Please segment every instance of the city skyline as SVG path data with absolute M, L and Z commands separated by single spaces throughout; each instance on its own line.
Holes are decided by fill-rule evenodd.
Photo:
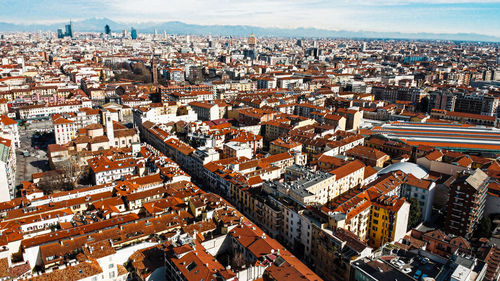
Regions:
M 0 0 L 0 281 L 164 281 L 168 280 L 197 281 L 388 281 L 500 281 L 500 36 L 498 28 L 499 2 L 450 0 L 331 0 L 179 1 L 83 0 Z
M 386 0 L 377 2 L 370 0 L 348 1 L 319 1 L 315 0 L 299 1 L 292 0 L 256 1 L 219 1 L 215 3 L 206 3 L 198 0 L 178 1 L 166 1 L 151 0 L 138 2 L 133 0 L 121 1 L 112 0 L 108 1 L 74 1 L 70 3 L 57 0 L 48 0 L 36 2 L 7 0 L 3 2 L 0 14 L 3 22 L 19 24 L 42 24 L 57 23 L 71 18 L 76 21 L 91 17 L 108 18 L 121 23 L 131 23 L 182 21 L 188 24 L 211 25 L 245 25 L 270 28 L 317 28 L 331 30 L 416 33 L 422 32 L 437 33 L 477 33 L 500 37 L 500 32 L 496 27 L 500 26 L 500 21 L 497 16 L 500 12 L 500 1 L 463 1 L 459 0 L 431 1 L 402 1 Z

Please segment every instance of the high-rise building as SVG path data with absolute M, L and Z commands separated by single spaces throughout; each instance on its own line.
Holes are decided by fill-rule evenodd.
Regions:
M 65 26 L 64 34 L 62 29 L 57 29 L 57 34 L 58 38 L 70 37 L 73 38 L 73 34 L 72 25 L 71 20 L 70 23 L 66 25 Z
M 447 215 L 445 224 L 447 233 L 469 238 L 479 223 L 483 216 L 488 188 L 489 178 L 482 170 L 478 169 L 474 171 L 464 171 L 456 176 L 450 187 Z
M 71 20 L 69 24 L 65 26 L 65 36 L 67 36 L 73 38 L 73 33 Z
M 109 25 L 105 25 L 105 26 L 104 30 L 106 35 L 111 35 L 111 30 Z
M 135 40 L 135 38 L 136 40 L 138 36 L 137 34 L 137 30 L 132 27 L 131 30 L 131 38 Z

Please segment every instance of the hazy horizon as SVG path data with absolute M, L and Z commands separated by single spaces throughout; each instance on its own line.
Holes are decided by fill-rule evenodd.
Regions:
M 417 33 L 475 33 L 500 37 L 500 1 L 422 0 L 408 0 L 404 1 L 394 0 L 357 0 L 353 1 L 343 0 L 330 1 L 324 0 L 274 0 L 268 1 L 224 0 L 213 2 L 194 0 L 173 1 L 151 0 L 140 1 L 132 0 L 86 0 L 65 1 L 59 0 L 41 0 L 34 3 L 27 0 L 18 1 L 12 0 L 4 0 L 0 6 L 0 21 L 18 24 L 43 24 L 61 22 L 69 19 L 82 20 L 93 17 L 106 18 L 119 22 L 158 22 L 179 21 L 189 24 L 214 25 L 245 25 L 261 27 L 286 28 L 313 28 L 333 30 Z

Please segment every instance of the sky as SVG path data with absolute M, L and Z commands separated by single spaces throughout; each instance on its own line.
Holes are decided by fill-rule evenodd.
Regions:
M 500 1 L 482 0 L 324 0 L 164 0 L 0 0 L 0 21 L 16 23 L 46 23 L 85 19 L 93 17 L 104 17 L 124 23 L 179 21 L 192 24 L 200 24 L 249 25 L 253 26 L 291 28 L 302 27 L 314 27 L 323 29 L 357 31 L 382 31 L 449 33 L 478 33 L 500 37 Z

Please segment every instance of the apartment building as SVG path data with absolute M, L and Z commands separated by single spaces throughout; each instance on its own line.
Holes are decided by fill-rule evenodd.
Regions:
M 386 162 L 390 159 L 390 156 L 374 148 L 358 145 L 346 151 L 345 154 L 346 156 L 350 156 L 360 160 L 366 165 L 369 166 L 382 168 Z
M 343 165 L 329 172 L 335 176 L 335 182 L 333 188 L 333 197 L 336 197 L 346 192 L 351 189 L 362 186 L 364 182 L 365 166 L 363 163 L 358 160 L 354 160 Z
M 71 141 L 76 137 L 76 133 L 77 129 L 76 124 L 72 121 L 64 118 L 57 114 L 54 114 L 52 117 L 54 129 L 55 140 L 57 145 L 63 145 Z
M 468 238 L 470 237 L 476 228 L 484 214 L 485 202 L 486 204 L 487 189 L 489 178 L 482 170 L 478 169 L 472 171 L 464 171 L 456 176 L 455 177 L 450 185 L 450 192 L 445 224 L 447 233 L 462 236 Z
M 436 188 L 436 183 L 430 180 L 418 178 L 411 173 L 407 175 L 405 182 L 402 184 L 401 191 L 401 197 L 404 197 L 408 199 L 415 198 L 419 203 L 421 210 L 421 221 L 427 222 L 431 219 L 432 209 L 432 205 L 434 201 L 434 196 Z
M 133 175 L 138 173 L 138 169 L 136 161 L 133 159 L 128 159 L 111 161 L 106 157 L 101 156 L 87 160 L 90 167 L 91 175 L 94 184 L 98 185 L 102 184 L 109 183 L 119 180 L 123 180 L 125 176 Z
M 189 105 L 195 111 L 198 116 L 199 120 L 216 120 L 221 118 L 219 106 L 216 104 L 212 104 L 200 102 L 194 101 L 196 102 L 190 102 Z
M 0 138 L 0 202 L 5 202 L 15 198 L 15 179 L 17 166 L 16 165 L 16 152 L 14 143 L 10 139 Z
M 307 171 L 305 171 L 304 175 L 297 180 L 292 181 L 288 183 L 287 182 L 281 183 L 273 183 L 273 189 L 275 189 L 281 193 L 287 195 L 304 205 L 325 204 L 330 199 L 335 197 L 335 175 L 319 171 L 315 173 Z
M 31 105 L 18 108 L 17 111 L 18 118 L 23 119 L 27 119 L 44 118 L 49 117 L 54 114 L 77 112 L 83 108 L 92 108 L 91 100 L 83 100 L 81 101 L 69 101 L 58 103 L 50 103 L 38 105 Z
M 379 197 L 373 201 L 373 204 L 370 211 L 370 220 L 368 226 L 368 244 L 373 247 L 377 248 L 388 242 L 399 241 L 406 234 L 409 215 L 410 204 L 404 198 L 400 198 L 397 196 L 384 196 Z
M 19 128 L 18 123 L 4 114 L 0 115 L 0 136 L 4 138 L 10 139 L 15 148 L 19 148 L 20 147 L 20 143 Z

